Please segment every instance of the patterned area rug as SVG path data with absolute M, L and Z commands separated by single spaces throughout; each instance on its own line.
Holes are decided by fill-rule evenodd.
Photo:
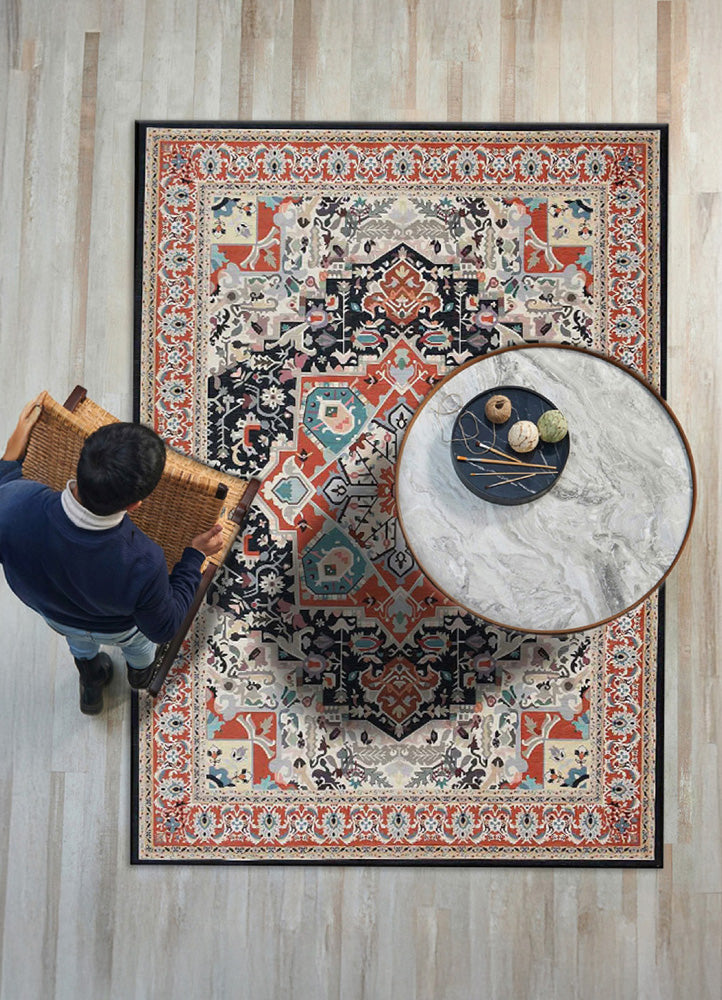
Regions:
M 666 134 L 663 128 L 503 130 L 181 126 L 138 126 L 138 414 L 176 447 L 228 472 L 264 481 L 249 522 L 156 702 L 142 697 L 134 707 L 133 861 L 344 861 L 660 865 L 660 625 L 657 596 L 603 629 L 558 638 L 505 632 L 450 606 L 414 563 L 395 518 L 394 462 L 409 419 L 430 386 L 467 359 L 513 343 L 554 341 L 605 351 L 661 387 L 663 356 L 662 219 Z

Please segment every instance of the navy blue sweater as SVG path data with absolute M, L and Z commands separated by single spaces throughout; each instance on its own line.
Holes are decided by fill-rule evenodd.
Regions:
M 61 624 L 107 635 L 137 627 L 154 643 L 171 639 L 184 619 L 200 581 L 200 570 L 204 557 L 201 551 L 188 547 L 169 576 L 162 549 L 148 538 L 126 515 L 118 526 L 99 531 L 79 528 L 67 516 L 61 504 L 61 494 L 41 484 L 21 478 L 21 462 L 0 460 L 0 558 L 9 587 L 26 605 Z

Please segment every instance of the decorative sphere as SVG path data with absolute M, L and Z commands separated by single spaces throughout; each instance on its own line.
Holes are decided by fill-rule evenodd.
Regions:
M 510 418 L 512 409 L 510 400 L 505 395 L 493 395 L 487 402 L 485 406 L 485 414 L 488 420 L 495 424 L 503 424 Z
M 567 421 L 563 413 L 558 410 L 548 410 L 541 415 L 537 422 L 537 426 L 540 438 L 544 441 L 550 443 L 556 443 L 562 440 L 566 435 L 568 431 Z
M 526 420 L 522 420 L 513 424 L 508 433 L 508 444 L 515 451 L 519 453 L 526 453 L 530 452 L 537 446 L 539 439 L 539 433 L 536 426 L 533 422 Z

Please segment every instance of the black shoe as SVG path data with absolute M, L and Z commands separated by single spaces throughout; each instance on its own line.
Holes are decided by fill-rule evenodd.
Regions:
M 103 688 L 109 684 L 112 677 L 113 667 L 112 661 L 106 653 L 99 653 L 92 659 L 75 659 L 75 663 L 80 675 L 79 681 L 80 689 L 80 709 L 83 714 L 90 715 L 96 715 L 103 711 Z
M 156 659 L 148 667 L 141 669 L 134 668 L 127 664 L 127 677 L 130 687 L 135 690 L 142 690 L 147 689 L 152 679 L 156 666 Z
M 149 687 L 157 670 L 165 656 L 170 644 L 168 641 L 160 644 L 157 648 L 156 654 L 153 661 L 148 667 L 141 669 L 133 668 L 127 664 L 127 675 L 129 684 L 133 690 L 144 690 Z

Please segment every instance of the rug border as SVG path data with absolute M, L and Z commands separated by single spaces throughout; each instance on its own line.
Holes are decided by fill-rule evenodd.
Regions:
M 659 180 L 660 284 L 660 396 L 667 398 L 667 262 L 668 236 L 668 123 L 546 123 L 524 122 L 494 123 L 420 122 L 267 121 L 247 121 L 167 120 L 144 119 L 135 121 L 133 344 L 133 422 L 140 422 L 140 369 L 142 322 L 142 282 L 145 155 L 148 129 L 153 128 L 246 128 L 299 130 L 313 128 L 376 129 L 486 131 L 555 131 L 630 130 L 658 132 L 660 140 Z M 655 824 L 654 857 L 648 860 L 577 860 L 572 859 L 513 861 L 502 859 L 397 860 L 385 859 L 361 861 L 357 859 L 157 859 L 141 858 L 139 848 L 139 694 L 131 691 L 130 792 L 130 864 L 161 866 L 297 866 L 372 867 L 491 868 L 662 869 L 664 862 L 663 820 L 664 816 L 664 687 L 666 608 L 666 587 L 663 582 L 657 592 L 658 609 L 655 765 Z

